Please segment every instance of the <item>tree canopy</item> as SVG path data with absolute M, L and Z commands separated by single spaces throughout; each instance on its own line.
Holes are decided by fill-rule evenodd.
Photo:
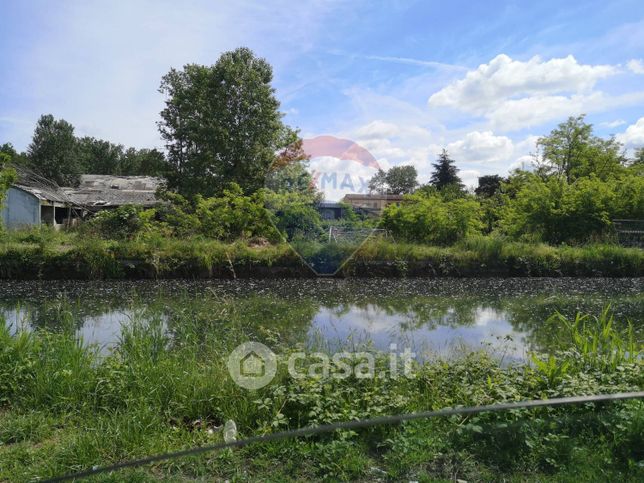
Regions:
M 37 124 L 32 141 L 26 153 L 18 153 L 9 142 L 0 146 L 0 153 L 6 154 L 12 164 L 25 166 L 62 186 L 76 185 L 81 174 L 165 176 L 167 165 L 164 154 L 156 149 L 146 149 L 126 148 L 122 145 L 88 136 L 79 138 L 74 135 L 74 127 L 64 119 L 56 120 L 51 114 L 41 116 Z
M 409 194 L 413 192 L 418 185 L 417 176 L 418 176 L 416 168 L 410 165 L 403 165 L 392 167 L 386 172 L 381 169 L 370 179 L 368 186 L 370 191 L 382 194 Z
M 478 186 L 475 190 L 475 194 L 482 197 L 490 197 L 496 194 L 500 190 L 503 179 L 500 175 L 486 175 L 478 178 Z
M 464 186 L 458 174 L 458 169 L 455 165 L 455 161 L 450 158 L 448 152 L 444 149 L 443 149 L 436 163 L 432 163 L 434 170 L 430 180 L 430 184 L 438 189 L 442 189 L 448 186 L 454 186 L 462 189 Z
M 540 172 L 546 175 L 554 174 L 563 177 L 569 182 L 584 176 L 593 174 L 602 179 L 606 179 L 614 174 L 627 162 L 623 152 L 623 146 L 612 137 L 608 139 L 603 139 L 594 135 L 592 125 L 585 122 L 585 115 L 575 117 L 569 117 L 565 122 L 561 123 L 546 136 L 539 138 L 537 145 L 540 152 L 537 156 L 537 162 Z
M 61 185 L 76 185 L 83 170 L 81 158 L 77 141 L 74 135 L 74 127 L 64 119 L 56 120 L 52 114 L 41 115 L 37 123 L 32 140 L 27 151 L 29 165 L 43 176 Z
M 232 182 L 237 183 L 246 192 L 253 192 L 263 186 L 265 175 L 276 159 L 276 153 L 298 140 L 296 133 L 283 124 L 278 101 L 271 83 L 273 78 L 271 66 L 263 59 L 257 57 L 246 47 L 223 53 L 213 66 L 188 64 L 181 70 L 172 69 L 162 79 L 160 90 L 166 97 L 166 106 L 161 113 L 160 132 L 166 143 L 169 165 L 169 185 L 185 195 L 192 196 L 198 193 L 207 196 L 219 193 Z

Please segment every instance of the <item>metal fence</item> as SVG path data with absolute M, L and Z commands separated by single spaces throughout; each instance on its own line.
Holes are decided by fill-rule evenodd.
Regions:
M 616 233 L 618 242 L 624 246 L 644 248 L 644 220 L 624 219 L 615 219 L 613 223 Z

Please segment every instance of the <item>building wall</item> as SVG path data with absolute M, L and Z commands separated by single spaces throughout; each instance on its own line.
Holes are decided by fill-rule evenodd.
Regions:
M 401 199 L 395 199 L 373 196 L 366 195 L 362 197 L 343 198 L 343 202 L 348 204 L 355 208 L 362 208 L 374 210 L 381 212 L 390 204 L 396 204 L 400 203 Z
M 2 210 L 2 221 L 5 228 L 13 229 L 25 226 L 32 226 L 40 224 L 40 202 L 37 197 L 20 189 L 11 186 L 7 191 L 7 195 L 3 203 Z

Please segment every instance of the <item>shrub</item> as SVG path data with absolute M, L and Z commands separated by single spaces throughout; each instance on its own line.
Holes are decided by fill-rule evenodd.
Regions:
M 158 210 L 160 220 L 177 236 L 203 235 L 210 238 L 228 241 L 261 237 L 273 240 L 279 240 L 278 233 L 272 224 L 267 211 L 264 207 L 264 195 L 261 191 L 251 195 L 245 195 L 237 184 L 233 183 L 224 191 L 222 196 L 205 198 L 199 195 L 195 196 L 191 202 L 179 195 L 167 192 L 163 197 L 171 203 L 162 207 Z
M 523 181 L 518 189 L 515 185 L 516 192 L 515 196 L 506 196 L 505 204 L 500 210 L 500 218 L 499 226 L 501 231 L 515 238 L 523 238 L 536 235 L 538 239 L 551 243 L 574 242 L 583 242 L 593 239 L 604 239 L 612 229 L 612 220 L 618 218 L 644 218 L 644 180 L 635 176 L 626 176 L 605 181 L 592 176 L 580 178 L 570 184 L 564 178 L 554 177 L 544 180 L 534 175 Z
M 143 231 L 152 229 L 155 210 L 151 209 L 145 210 L 132 205 L 125 205 L 112 210 L 105 210 L 100 212 L 96 215 L 88 222 L 87 226 L 91 231 L 95 231 L 101 236 L 108 239 L 131 239 Z
M 385 210 L 382 220 L 383 227 L 391 231 L 394 236 L 413 242 L 444 245 L 453 243 L 462 239 L 471 234 L 479 233 L 482 227 L 480 219 L 480 204 L 472 198 L 457 198 L 446 202 L 440 195 L 419 193 L 414 195 L 407 196 L 404 202 L 399 205 L 391 205 Z

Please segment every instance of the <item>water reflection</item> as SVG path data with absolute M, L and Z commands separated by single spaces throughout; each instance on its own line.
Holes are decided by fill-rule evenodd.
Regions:
M 223 336 L 234 330 L 247 339 L 264 341 L 274 347 L 300 344 L 331 350 L 367 346 L 387 351 L 392 343 L 399 348 L 409 347 L 423 358 L 484 347 L 509 360 L 523 359 L 528 350 L 549 350 L 565 344 L 564 328 L 544 322 L 556 310 L 571 316 L 577 311 L 597 313 L 610 302 L 618 321 L 632 320 L 638 337 L 642 341 L 644 305 L 641 279 L 575 279 L 403 280 L 374 280 L 330 281 L 303 280 L 187 282 L 61 282 L 54 288 L 41 282 L 0 282 L 0 310 L 12 332 L 23 326 L 30 330 L 72 328 L 85 343 L 96 343 L 108 350 L 119 340 L 122 325 L 127 325 L 134 319 L 160 319 L 174 337 L 180 339 L 187 323 L 210 329 Z
M 427 317 L 426 313 L 422 316 L 412 311 L 396 313 L 373 304 L 362 307 L 351 306 L 341 311 L 332 308 L 322 307 L 315 316 L 307 335 L 312 346 L 321 346 L 332 351 L 349 346 L 357 350 L 366 345 L 385 351 L 390 349 L 393 343 L 396 350 L 411 348 L 420 358 L 425 359 L 435 356 L 448 356 L 456 352 L 489 348 L 496 353 L 513 360 L 523 359 L 528 351 L 525 344 L 526 334 L 515 330 L 509 322 L 509 317 L 505 311 L 480 306 L 476 307 L 463 319 L 459 319 L 459 312 L 452 306 L 439 315 Z

